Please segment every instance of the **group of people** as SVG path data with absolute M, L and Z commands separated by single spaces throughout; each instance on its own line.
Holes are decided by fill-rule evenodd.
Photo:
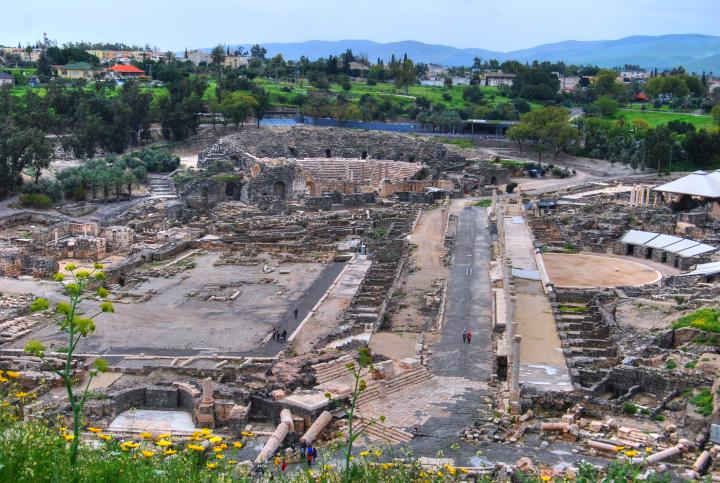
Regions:
M 306 460 L 309 466 L 312 466 L 312 464 L 317 458 L 317 449 L 307 444 L 303 441 L 300 445 L 301 453 Z
M 280 332 L 275 328 L 273 328 L 272 335 L 273 340 L 275 340 L 282 343 L 286 341 L 287 339 L 287 331 L 288 330 L 284 329 Z
M 472 337 L 472 333 L 470 329 L 466 328 L 463 331 L 463 343 L 465 343 L 470 344 L 471 342 Z

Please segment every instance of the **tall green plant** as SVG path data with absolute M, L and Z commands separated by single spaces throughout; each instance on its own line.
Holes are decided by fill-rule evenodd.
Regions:
M 105 299 L 109 294 L 107 289 L 100 287 L 94 291 L 90 290 L 93 283 L 102 282 L 105 278 L 101 264 L 95 263 L 93 270 L 80 270 L 73 264 L 66 265 L 65 272 L 73 278 L 72 283 L 65 283 L 65 274 L 57 273 L 53 279 L 63 285 L 63 292 L 68 298 L 68 302 L 60 302 L 55 305 L 52 317 L 59 328 L 66 336 L 67 345 L 56 352 L 65 353 L 64 368 L 55 371 L 64 382 L 73 415 L 73 432 L 70 441 L 70 455 L 69 460 L 71 465 L 76 464 L 80 435 L 80 426 L 84 407 L 89 395 L 89 386 L 94 377 L 107 369 L 107 361 L 98 359 L 93 363 L 85 389 L 80 397 L 76 398 L 73 383 L 72 359 L 78 343 L 82 337 L 87 337 L 95 331 L 94 319 L 101 314 L 114 312 L 113 304 L 108 301 L 100 302 L 94 314 L 88 317 L 80 306 L 82 302 L 87 301 L 96 296 Z M 38 341 L 29 341 L 25 347 L 25 351 L 41 358 L 45 359 L 45 346 Z M 32 312 L 49 310 L 50 305 L 47 299 L 39 298 L 32 303 L 30 308 Z

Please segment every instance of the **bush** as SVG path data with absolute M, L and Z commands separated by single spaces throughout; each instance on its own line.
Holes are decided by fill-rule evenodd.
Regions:
M 21 194 L 20 197 L 20 201 L 22 205 L 27 206 L 44 209 L 50 207 L 53 203 L 50 197 L 44 194 Z
M 62 199 L 62 185 L 58 182 L 45 179 L 41 179 L 36 183 L 30 183 L 23 185 L 21 193 L 31 195 L 42 194 L 47 196 L 52 202 L 56 202 Z
M 180 164 L 180 160 L 178 156 L 172 155 L 168 150 L 157 148 L 150 148 L 137 151 L 123 157 L 123 159 L 131 169 L 142 166 L 149 172 L 171 172 L 178 168 Z
M 709 416 L 712 414 L 713 406 L 713 394 L 709 388 L 704 388 L 696 395 L 689 401 L 692 405 L 696 406 L 696 412 L 704 416 Z
M 667 360 L 665 365 L 666 369 L 671 370 L 675 370 L 673 369 L 677 368 L 677 362 L 673 359 L 671 358 Z
M 636 405 L 630 402 L 625 402 L 623 406 L 623 412 L 630 415 L 633 415 L 637 413 L 639 409 Z
M 685 316 L 680 318 L 672 324 L 672 329 L 676 330 L 683 327 L 691 327 L 708 332 L 716 333 L 720 333 L 720 311 L 716 308 L 701 308 Z
M 513 193 L 514 189 L 518 186 L 518 183 L 514 182 L 511 182 L 506 185 L 506 192 L 509 193 Z

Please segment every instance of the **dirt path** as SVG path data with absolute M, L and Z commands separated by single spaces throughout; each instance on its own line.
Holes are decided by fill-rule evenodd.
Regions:
M 425 296 L 447 280 L 448 272 L 442 261 L 444 251 L 443 247 L 447 208 L 438 206 L 423 211 L 419 221 L 410 237 L 410 242 L 414 248 L 410 255 L 408 272 L 402 276 L 399 289 L 404 295 L 399 302 L 400 308 L 392 315 L 389 334 L 379 333 L 373 336 L 370 346 L 372 350 L 392 358 L 402 358 L 415 353 L 415 346 L 421 332 L 433 326 L 435 313 L 425 308 Z

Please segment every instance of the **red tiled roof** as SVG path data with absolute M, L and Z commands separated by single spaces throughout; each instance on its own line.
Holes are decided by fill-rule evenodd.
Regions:
M 122 65 L 118 64 L 108 69 L 111 71 L 121 73 L 135 73 L 144 74 L 144 71 L 134 66 L 128 65 Z

